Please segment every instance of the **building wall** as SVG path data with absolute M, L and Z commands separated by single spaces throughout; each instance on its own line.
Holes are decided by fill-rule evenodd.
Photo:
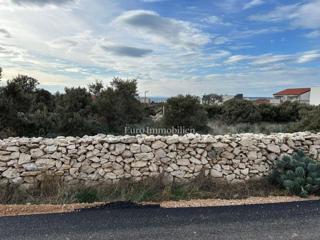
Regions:
M 299 96 L 299 102 L 301 103 L 310 104 L 310 92 L 306 92 L 308 93 L 305 93 Z
M 320 105 L 320 87 L 312 87 L 311 89 L 310 100 L 310 104 L 313 105 Z
M 260 134 L 244 134 L 219 136 L 190 134 L 183 136 L 129 136 L 119 137 L 100 135 L 90 137 L 86 136 L 82 138 L 66 137 L 59 137 L 54 139 L 32 138 L 12 138 L 0 140 L 0 184 L 13 183 L 25 188 L 30 187 L 42 180 L 44 175 L 52 175 L 60 177 L 62 181 L 70 185 L 75 184 L 88 184 L 105 182 L 110 183 L 125 179 L 137 181 L 147 178 L 163 175 L 169 182 L 174 180 L 181 181 L 186 181 L 195 177 L 202 172 L 214 178 L 226 179 L 231 182 L 244 181 L 254 177 L 260 177 L 268 175 L 273 167 L 276 160 L 283 154 L 290 154 L 299 149 L 303 150 L 314 158 L 320 160 L 320 134 L 315 134 L 304 133 L 264 135 Z
M 297 102 L 296 101 L 300 103 L 310 104 L 310 91 L 299 96 L 291 95 L 276 96 L 272 99 L 271 99 L 270 103 L 277 105 L 283 103 L 287 101 L 293 102 Z

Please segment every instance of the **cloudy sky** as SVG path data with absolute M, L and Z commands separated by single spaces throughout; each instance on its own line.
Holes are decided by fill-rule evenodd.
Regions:
M 4 78 L 7 79 L 18 74 L 27 74 L 38 79 L 43 87 L 52 91 L 62 90 L 66 86 L 84 86 L 98 78 L 107 83 L 115 76 L 138 79 L 140 92 L 149 91 L 149 95 L 158 96 L 169 96 L 189 93 L 199 95 L 210 93 L 230 94 L 243 93 L 248 96 L 268 96 L 283 88 L 320 85 L 320 0 L 199 0 L 195 1 L 185 0 L 0 0 L 0 65 L 4 70 Z

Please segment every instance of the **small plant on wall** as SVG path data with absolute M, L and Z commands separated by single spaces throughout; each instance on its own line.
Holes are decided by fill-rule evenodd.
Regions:
M 277 161 L 276 166 L 271 175 L 270 178 L 273 184 L 275 184 L 287 190 L 290 194 L 297 195 L 302 197 L 306 197 L 313 194 L 316 195 L 320 195 L 320 164 L 314 160 L 308 157 L 301 151 L 300 151 L 291 156 L 284 156 L 279 160 Z

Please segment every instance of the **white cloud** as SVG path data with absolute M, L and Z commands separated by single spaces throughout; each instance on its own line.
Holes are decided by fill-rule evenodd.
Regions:
M 310 51 L 306 52 L 302 54 L 301 55 L 298 59 L 297 62 L 300 63 L 306 63 L 311 62 L 316 60 L 320 60 L 320 51 Z
M 261 5 L 265 3 L 263 0 L 252 0 L 250 1 L 244 5 L 243 9 L 246 9 L 244 10 L 248 9 Z
M 310 32 L 306 34 L 305 33 L 305 37 L 310 38 L 320 38 L 320 31 L 319 30 L 315 30 L 315 31 Z
M 75 47 L 80 43 L 73 38 L 71 38 L 64 37 L 60 39 L 56 39 L 48 43 L 49 46 L 55 48 L 69 49 Z
M 204 22 L 211 25 L 217 25 L 230 26 L 233 24 L 228 23 L 223 21 L 223 19 L 217 16 L 212 15 L 202 19 L 202 22 Z
M 299 5 L 297 4 L 293 4 L 295 5 L 287 5 L 278 7 L 272 11 L 268 13 L 264 14 L 259 14 L 253 15 L 249 17 L 252 20 L 260 21 L 273 22 L 277 22 L 285 20 L 292 19 L 297 15 L 295 14 L 299 8 Z
M 222 45 L 227 43 L 230 42 L 230 39 L 226 38 L 228 37 L 220 36 L 216 36 L 218 37 L 214 37 L 212 40 L 213 44 L 218 45 Z
M 121 26 L 126 27 L 130 30 L 131 34 L 135 34 L 149 39 L 156 43 L 165 44 L 175 47 L 191 48 L 198 47 L 207 43 L 210 41 L 208 34 L 206 34 L 193 26 L 191 23 L 184 21 L 180 21 L 175 19 L 162 17 L 154 11 L 136 10 L 128 11 L 119 16 L 114 22 L 119 27 Z
M 268 13 L 264 14 L 259 14 L 250 16 L 251 20 L 271 22 L 290 21 L 291 25 L 295 27 L 314 29 L 320 28 L 320 0 L 310 0 L 303 4 L 296 4 L 281 6 Z
M 257 57 L 253 59 L 252 64 L 257 65 L 263 65 L 276 63 L 280 62 L 284 62 L 292 59 L 292 56 L 290 55 L 280 55 L 270 54 L 266 54 Z
M 301 6 L 295 14 L 294 18 L 293 19 L 293 24 L 296 26 L 306 28 L 320 28 L 320 0 L 313 0 L 308 3 Z
M 316 61 L 320 59 L 320 51 L 316 50 L 311 50 L 313 51 L 309 51 L 291 54 L 273 54 L 251 55 L 233 55 L 228 58 L 225 62 L 227 64 L 236 64 L 241 62 L 245 62 L 250 65 L 260 65 L 265 66 L 272 65 L 276 63 L 296 63 L 301 64 Z
M 234 56 L 230 56 L 225 62 L 227 64 L 233 64 L 246 60 L 247 60 L 252 58 L 250 56 L 242 55 L 232 55 Z

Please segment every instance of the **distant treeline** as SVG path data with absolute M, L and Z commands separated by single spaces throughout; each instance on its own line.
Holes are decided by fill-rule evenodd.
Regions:
M 171 98 L 167 101 L 166 108 L 166 113 L 164 117 L 165 122 L 173 124 L 179 124 L 183 126 L 196 126 L 196 129 L 205 132 L 210 132 L 207 126 L 208 121 L 216 121 L 223 122 L 229 125 L 233 125 L 241 123 L 251 124 L 262 123 L 273 123 L 278 124 L 289 123 L 293 123 L 288 131 L 320 131 L 320 107 L 312 106 L 295 102 L 285 102 L 279 105 L 274 105 L 267 103 L 259 104 L 252 101 L 246 100 L 239 96 L 223 103 L 217 104 L 218 95 L 212 94 L 211 96 L 215 95 L 215 100 L 207 102 L 202 99 L 203 104 L 200 104 L 200 99 L 194 96 L 179 96 Z
M 0 89 L 0 138 L 15 136 L 37 136 L 54 137 L 60 135 L 76 136 L 91 135 L 99 133 L 112 134 L 123 134 L 126 126 L 174 127 L 183 126 L 187 128 L 193 128 L 202 133 L 210 131 L 207 126 L 208 120 L 216 120 L 223 121 L 229 124 L 242 123 L 252 123 L 265 122 L 278 123 L 295 122 L 295 130 L 307 130 L 320 131 L 320 108 L 288 102 L 277 106 L 266 104 L 258 105 L 252 102 L 238 98 L 228 101 L 222 104 L 201 104 L 199 97 L 188 95 L 169 98 L 165 104 L 164 110 L 165 114 L 161 121 L 153 122 L 149 116 L 156 113 L 158 108 L 162 109 L 163 104 L 148 105 L 142 103 L 138 100 L 137 81 L 116 78 L 106 87 L 99 80 L 86 87 L 79 87 L 65 88 L 64 93 L 53 94 L 44 89 L 38 88 L 39 82 L 34 78 L 22 74 L 6 82 Z M 0 80 L 2 71 L 0 67 Z

